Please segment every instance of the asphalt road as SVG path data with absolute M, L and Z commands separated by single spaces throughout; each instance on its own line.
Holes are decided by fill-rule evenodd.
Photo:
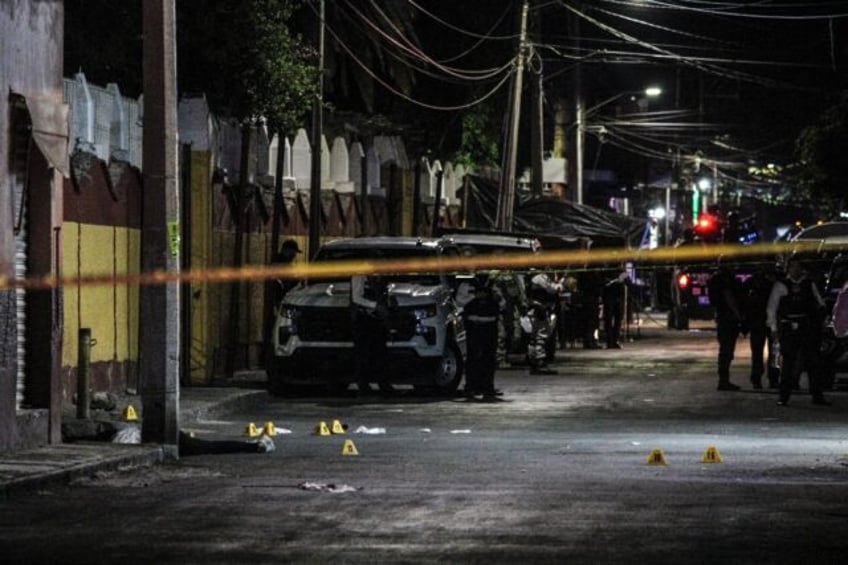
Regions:
M 271 421 L 292 433 L 276 436 L 277 451 L 268 453 L 186 456 L 175 464 L 103 475 L 0 504 L 0 548 L 4 563 L 371 563 L 375 562 L 540 563 L 844 563 L 848 545 L 848 392 L 832 392 L 833 408 L 813 406 L 805 393 L 794 397 L 787 408 L 776 407 L 774 391 L 717 392 L 713 361 L 716 349 L 711 332 L 659 333 L 615 351 L 560 351 L 560 375 L 537 377 L 515 370 L 498 372 L 497 385 L 505 391 L 505 402 L 489 404 L 406 396 L 389 399 L 323 398 L 274 399 L 254 413 L 198 423 L 194 432 L 204 438 L 231 438 L 242 433 L 247 423 Z M 348 425 L 347 434 L 324 437 L 314 434 L 317 423 L 336 419 Z M 747 385 L 747 361 L 742 354 L 734 371 L 734 381 Z M 667 465 L 645 464 L 654 448 L 661 449 Z M 303 484 L 330 485 L 349 492 L 306 490 Z M 714 447 L 722 462 L 702 463 L 707 448 Z M 344 440 L 352 440 L 359 455 L 343 455 Z M 352 433 L 359 427 L 386 429 L 384 434 Z

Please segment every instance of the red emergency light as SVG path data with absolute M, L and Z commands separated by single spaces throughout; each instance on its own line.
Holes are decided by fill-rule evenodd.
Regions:
M 715 227 L 715 218 L 709 215 L 703 215 L 698 218 L 697 229 L 700 231 L 712 231 Z
M 677 283 L 679 288 L 681 289 L 685 289 L 689 286 L 690 280 L 689 276 L 686 274 L 682 274 L 678 276 Z

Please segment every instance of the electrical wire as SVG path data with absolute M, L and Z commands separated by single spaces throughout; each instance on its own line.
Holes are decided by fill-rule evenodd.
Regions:
M 518 38 L 520 34 L 515 34 L 503 36 L 492 35 L 490 29 L 490 32 L 486 34 L 480 34 L 463 29 L 450 23 L 428 11 L 413 0 L 407 0 L 408 3 L 424 14 L 447 28 L 467 36 L 474 38 L 486 40 L 514 40 Z M 500 17 L 502 19 L 507 12 L 506 12 Z M 510 7 L 509 5 L 507 11 L 508 11 Z
M 702 8 L 680 4 L 673 4 L 660 0 L 643 0 L 643 4 L 647 4 L 647 7 L 653 6 L 666 9 L 729 17 L 756 19 L 795 21 L 823 20 L 831 18 L 843 18 L 848 17 L 848 12 L 841 13 L 798 15 L 765 14 L 761 14 L 746 12 L 736 12 L 729 10 L 721 10 Z M 780 6 L 773 6 L 778 9 L 783 8 Z M 803 7 L 809 7 L 808 4 Z
M 415 58 L 438 69 L 447 75 L 459 79 L 471 81 L 483 81 L 493 78 L 506 71 L 513 64 L 509 62 L 500 67 L 478 70 L 471 70 L 459 69 L 442 65 L 427 55 L 405 36 L 402 32 L 379 7 L 375 7 L 383 18 L 385 19 L 402 41 L 398 40 L 387 33 L 378 25 L 372 21 L 349 1 L 345 0 L 344 4 L 358 16 L 366 24 L 392 45 Z
M 788 88 L 804 91 L 816 91 L 814 87 L 805 87 L 782 82 L 774 79 L 770 79 L 747 73 L 726 69 L 709 64 L 702 63 L 661 48 L 619 30 L 594 18 L 570 5 L 563 0 L 558 0 L 559 5 L 563 7 L 568 11 L 591 23 L 601 29 L 630 43 L 636 44 L 648 50 L 666 55 L 682 64 L 696 68 L 707 73 L 766 86 Z
M 320 14 L 310 2 L 306 2 L 312 10 L 335 40 L 336 44 L 344 50 L 351 58 L 355 62 L 376 82 L 382 86 L 389 92 L 417 106 L 438 111 L 455 111 L 468 109 L 480 104 L 494 95 L 514 74 L 514 70 L 507 72 L 493 88 L 478 98 L 467 103 L 449 106 L 435 105 L 418 100 L 398 90 L 380 77 L 359 58 L 341 38 L 332 27 L 327 24 L 326 20 L 321 20 Z

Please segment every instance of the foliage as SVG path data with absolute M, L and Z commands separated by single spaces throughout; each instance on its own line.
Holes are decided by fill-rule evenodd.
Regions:
M 485 105 L 480 105 L 464 114 L 461 119 L 462 128 L 461 139 L 461 146 L 455 157 L 455 162 L 468 166 L 473 165 L 498 164 L 500 160 L 500 135 L 493 120 L 491 106 Z
M 799 179 L 803 188 L 807 190 L 813 198 L 839 202 L 845 198 L 845 190 L 848 185 L 848 159 L 844 156 L 848 146 L 848 95 L 844 95 L 841 101 L 824 112 L 816 124 L 806 127 L 801 133 L 796 142 L 797 155 L 800 162 L 800 172 Z
M 182 92 L 204 92 L 215 114 L 232 117 L 243 123 L 262 117 L 266 118 L 273 129 L 288 133 L 300 126 L 314 99 L 317 84 L 315 67 L 309 63 L 310 53 L 304 46 L 299 37 L 291 33 L 287 25 L 294 10 L 295 2 L 288 0 L 183 0 L 178 4 L 179 48 L 179 79 Z

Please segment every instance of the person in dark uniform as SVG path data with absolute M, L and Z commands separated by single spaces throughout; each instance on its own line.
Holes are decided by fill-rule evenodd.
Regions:
M 602 296 L 604 328 L 606 340 L 606 345 L 608 349 L 621 349 L 622 347 L 620 340 L 623 317 L 625 314 L 625 285 L 629 279 L 625 272 L 617 273 L 604 284 L 603 292 Z
M 267 279 L 265 285 L 265 299 L 268 301 L 265 308 L 264 327 L 263 335 L 264 339 L 264 359 L 266 370 L 270 369 L 275 344 L 271 342 L 275 320 L 275 314 L 286 294 L 299 283 L 293 279 L 287 278 L 285 279 Z M 272 266 L 292 265 L 298 254 L 302 253 L 296 240 L 287 238 L 282 244 L 280 251 L 272 253 L 271 262 Z
M 494 376 L 497 364 L 498 322 L 503 305 L 494 291 L 491 280 L 486 276 L 478 275 L 475 280 L 474 298 L 465 305 L 463 312 L 467 343 L 466 380 L 465 395 L 468 400 L 476 400 L 481 394 L 483 401 L 497 401 L 497 392 L 494 385 Z
M 357 386 L 361 395 L 368 395 L 374 393 L 369 384 L 376 381 L 382 394 L 390 395 L 393 391 L 386 372 L 388 357 L 388 349 L 387 342 L 389 338 L 388 323 L 390 300 L 387 281 L 381 276 L 354 275 L 351 280 L 351 303 L 354 367 Z
M 593 271 L 588 270 L 581 272 L 578 276 L 578 283 L 579 295 L 575 309 L 579 318 L 578 325 L 581 331 L 582 342 L 585 349 L 600 349 L 596 336 L 599 329 L 599 305 L 600 297 L 599 288 L 601 283 L 597 274 Z
M 821 313 L 824 307 L 824 303 L 815 285 L 804 272 L 798 258 L 792 257 L 787 262 L 785 279 L 774 283 L 767 305 L 767 322 L 772 332 L 778 336 L 782 361 L 778 405 L 786 406 L 801 373 L 806 370 L 813 403 L 826 406 L 832 404 L 823 396 L 819 372 L 816 365 L 819 352 L 821 329 Z
M 771 339 L 766 317 L 768 300 L 776 278 L 775 273 L 760 265 L 749 278 L 743 283 L 743 302 L 742 313 L 744 317 L 743 327 L 748 331 L 751 354 L 751 371 L 750 380 L 754 389 L 762 389 L 762 376 L 767 373 L 769 388 L 777 388 L 779 381 L 779 370 L 776 366 L 774 358 L 775 351 Z M 764 351 L 767 341 L 768 345 L 767 370 L 764 356 Z
M 736 342 L 739 336 L 742 319 L 739 303 L 741 292 L 740 284 L 736 278 L 734 271 L 729 264 L 720 257 L 716 272 L 711 276 L 708 285 L 709 300 L 715 311 L 716 329 L 719 346 L 718 359 L 718 375 L 719 379 L 717 390 L 722 391 L 739 391 L 740 387 L 730 382 L 730 366 L 735 354 Z

